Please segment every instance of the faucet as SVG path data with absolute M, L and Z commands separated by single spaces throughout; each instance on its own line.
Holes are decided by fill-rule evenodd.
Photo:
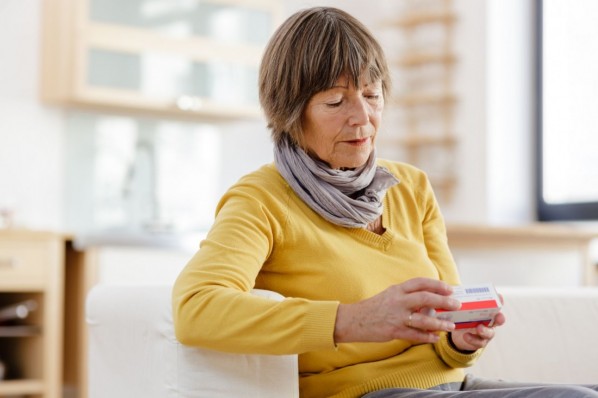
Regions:
M 142 211 L 141 220 L 134 220 L 141 222 L 142 229 L 149 232 L 163 232 L 172 230 L 172 225 L 164 220 L 161 213 L 157 187 L 157 164 L 155 144 L 149 139 L 139 139 L 135 147 L 134 157 L 130 164 L 123 184 L 122 193 L 124 199 L 134 198 L 134 195 L 143 193 L 143 191 L 137 193 L 134 187 L 134 181 L 144 175 L 142 169 L 147 171 L 146 186 L 149 193 L 149 218 L 146 218 Z M 143 155 L 145 155 L 146 163 L 144 168 Z M 136 181 L 143 183 L 143 181 Z M 133 205 L 139 205 L 139 203 Z

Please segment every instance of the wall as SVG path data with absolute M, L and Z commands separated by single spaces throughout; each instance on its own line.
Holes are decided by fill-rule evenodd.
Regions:
M 528 77 L 527 72 L 519 72 L 528 47 L 516 45 L 526 41 L 519 35 L 526 35 L 531 0 L 455 0 L 459 16 L 457 39 L 459 61 L 457 83 L 459 99 L 457 129 L 461 137 L 458 156 L 460 182 L 453 202 L 443 208 L 448 221 L 476 222 L 493 221 L 524 221 L 531 219 L 530 190 L 530 137 L 532 133 L 528 119 L 530 108 L 525 92 Z M 18 222 L 26 227 L 64 229 L 63 189 L 64 181 L 64 115 L 61 110 L 40 105 L 37 99 L 39 27 L 41 0 L 5 0 L 0 3 L 0 50 L 4 56 L 0 67 L 0 203 L 10 203 L 16 208 Z M 226 131 L 223 139 L 226 147 L 222 184 L 226 187 L 245 172 L 271 160 L 270 141 L 264 127 L 255 125 L 237 125 Z M 316 1 L 285 0 L 287 13 L 303 7 L 318 4 L 340 5 L 369 25 L 373 25 L 393 9 L 393 1 L 385 1 L 373 8 L 370 3 L 358 0 Z M 511 81 L 502 74 L 506 70 L 517 77 Z M 500 38 L 505 32 L 515 36 L 506 40 Z M 488 51 L 499 45 L 498 55 Z M 508 68 L 502 65 L 508 58 Z M 519 15 L 519 9 L 528 10 Z M 493 17 L 498 10 L 499 19 Z
M 488 173 L 487 155 L 485 151 L 487 143 L 487 88 L 486 56 L 487 46 L 486 29 L 487 1 L 457 0 L 454 4 L 458 16 L 455 39 L 455 51 L 457 55 L 456 76 L 454 85 L 458 101 L 456 109 L 455 132 L 459 137 L 456 156 L 458 184 L 451 202 L 443 207 L 443 212 L 447 221 L 481 223 L 487 221 L 488 204 L 486 197 L 486 184 Z
M 0 4 L 0 52 L 2 59 L 0 63 L 0 207 L 7 206 L 14 208 L 16 215 L 16 222 L 29 227 L 54 229 L 62 227 L 63 217 L 63 176 L 64 142 L 62 113 L 58 110 L 44 107 L 37 100 L 38 81 L 40 0 L 3 0 Z

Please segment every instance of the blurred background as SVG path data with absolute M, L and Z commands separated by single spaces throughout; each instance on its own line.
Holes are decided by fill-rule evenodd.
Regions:
M 553 47 L 545 54 L 555 54 L 545 74 L 559 82 L 539 96 L 541 42 L 538 25 L 542 2 L 533 0 L 306 1 L 292 0 L 131 0 L 124 3 L 114 0 L 4 0 L 0 5 L 0 46 L 3 55 L 0 70 L 0 226 L 71 233 L 79 246 L 185 247 L 190 253 L 211 223 L 215 205 L 225 189 L 244 174 L 272 160 L 272 144 L 257 102 L 256 80 L 261 50 L 278 24 L 293 11 L 312 5 L 340 6 L 364 22 L 382 42 L 393 69 L 394 89 L 386 107 L 385 120 L 378 143 L 380 156 L 413 163 L 429 173 L 448 225 L 519 226 L 537 225 L 539 220 L 564 218 L 540 211 L 552 205 L 598 201 L 598 172 L 593 148 L 598 144 L 591 108 L 596 84 L 587 39 L 597 37 L 590 26 L 576 20 L 596 8 L 591 1 L 577 1 L 581 11 L 568 11 L 574 22 L 554 26 Z M 542 162 L 538 97 L 556 99 L 543 107 L 549 109 L 551 133 Z M 594 231 L 597 210 L 575 213 L 565 224 Z M 552 0 L 551 15 L 566 16 L 567 2 Z M 587 79 L 577 86 L 568 78 L 580 75 Z M 572 26 L 584 26 L 568 39 L 562 32 L 572 32 Z M 558 103 L 559 98 L 577 98 L 577 103 Z M 542 170 L 550 170 L 550 179 L 542 180 Z M 586 72 L 571 65 L 587 65 Z
M 4 1 L 1 6 L 3 62 L 0 67 L 1 134 L 0 207 L 12 214 L 12 224 L 30 228 L 70 230 L 78 233 L 111 229 L 136 230 L 201 230 L 209 226 L 216 201 L 223 191 L 241 175 L 272 159 L 270 138 L 256 103 L 256 79 L 260 50 L 280 20 L 299 8 L 322 3 L 343 7 L 368 25 L 384 43 L 389 58 L 395 59 L 405 47 L 405 30 L 391 24 L 402 2 L 378 1 L 375 8 L 359 1 L 313 2 L 301 1 L 131 1 L 125 6 L 115 1 L 65 2 L 51 1 Z M 460 1 L 450 7 L 459 20 L 435 28 L 451 28 L 452 54 L 459 59 L 451 73 L 453 95 L 458 98 L 452 134 L 459 140 L 458 152 L 437 162 L 452 164 L 455 180 L 449 200 L 442 204 L 448 220 L 485 221 L 532 220 L 531 107 L 532 18 L 530 2 L 511 2 L 513 16 L 503 28 L 515 36 L 511 60 L 515 81 L 503 69 L 500 81 L 516 89 L 518 117 L 511 117 L 509 132 L 513 136 L 509 156 L 522 167 L 508 167 L 518 171 L 509 191 L 520 192 L 507 203 L 491 194 L 493 179 L 489 178 L 492 147 L 489 103 L 491 54 L 488 41 L 505 33 L 491 31 L 494 14 L 490 7 L 509 8 L 492 2 Z M 388 123 L 384 126 L 383 138 L 397 138 L 407 133 L 407 124 Z M 214 112 L 203 111 L 198 99 L 217 101 Z M 394 78 L 396 88 L 403 86 L 400 74 Z M 523 59 L 514 55 L 521 53 L 529 55 Z
M 265 43 L 283 19 L 305 6 L 328 5 L 343 8 L 366 24 L 382 44 L 392 69 L 393 87 L 377 142 L 379 156 L 414 164 L 428 173 L 447 223 L 449 243 L 464 283 L 493 283 L 499 287 L 582 289 L 598 285 L 598 125 L 594 108 L 598 104 L 597 1 L 591 0 L 1 0 L 0 9 L 0 313 L 0 396 L 85 397 L 87 380 L 85 305 L 86 293 L 97 284 L 171 284 L 210 228 L 218 198 L 241 176 L 273 160 L 271 139 L 257 100 L 257 70 Z

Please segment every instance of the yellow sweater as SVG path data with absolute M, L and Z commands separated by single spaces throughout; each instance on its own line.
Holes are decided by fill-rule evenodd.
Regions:
M 425 174 L 409 165 L 379 160 L 379 164 L 388 168 L 401 182 L 389 189 L 384 200 L 383 224 L 386 230 L 381 236 L 364 229 L 345 228 L 330 223 L 309 208 L 292 190 L 272 165 L 267 165 L 243 178 L 224 195 L 218 207 L 213 227 L 177 280 L 172 293 L 176 337 L 185 344 L 238 353 L 282 354 L 299 353 L 300 397 L 358 397 L 368 392 L 390 387 L 428 388 L 442 383 L 463 381 L 463 367 L 470 366 L 480 353 L 467 355 L 452 349 L 445 334 L 437 344 L 415 344 L 409 341 L 397 340 L 384 343 L 355 343 L 334 345 L 333 334 L 338 303 L 353 303 L 372 296 L 391 286 L 415 277 L 439 278 L 451 284 L 459 284 L 458 274 L 447 244 L 444 222 Z M 282 303 L 248 294 L 253 287 L 277 291 L 287 298 Z

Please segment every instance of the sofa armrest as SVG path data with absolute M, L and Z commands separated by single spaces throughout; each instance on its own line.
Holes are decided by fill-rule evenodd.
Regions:
M 213 398 L 251 396 L 266 398 L 298 398 L 298 368 L 296 355 L 279 356 L 230 354 L 182 345 L 175 339 L 171 308 L 171 285 L 98 285 L 92 289 L 87 298 L 86 317 L 89 330 L 89 398 L 126 398 L 135 397 L 154 398 L 177 397 L 209 397 Z M 275 299 L 282 299 L 276 292 L 255 291 L 253 293 Z
M 505 299 L 503 310 L 507 320 L 505 325 L 497 329 L 496 335 L 478 362 L 468 371 L 478 376 L 530 382 L 595 383 L 598 358 L 598 288 L 549 288 L 513 287 L 498 289 Z

